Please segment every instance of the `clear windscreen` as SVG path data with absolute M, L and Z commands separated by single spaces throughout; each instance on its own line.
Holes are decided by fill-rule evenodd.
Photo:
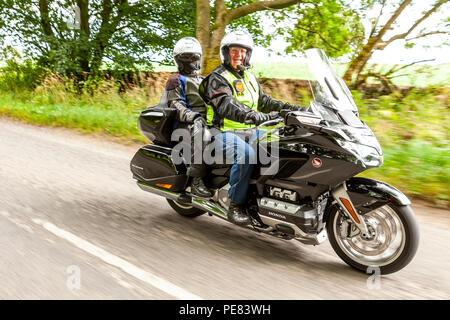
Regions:
M 316 101 L 328 107 L 338 110 L 348 110 L 357 111 L 357 107 L 349 90 L 345 83 L 336 73 L 323 50 L 319 49 L 310 49 L 303 52 L 307 63 L 308 73 L 308 79 L 310 83 L 312 92 Z
M 324 120 L 343 123 L 355 127 L 361 127 L 363 124 L 358 117 L 358 110 L 350 91 L 345 83 L 336 73 L 323 50 L 319 49 L 310 49 L 303 52 L 303 57 L 305 62 L 306 80 L 309 81 L 314 100 L 311 105 L 314 112 L 320 114 Z

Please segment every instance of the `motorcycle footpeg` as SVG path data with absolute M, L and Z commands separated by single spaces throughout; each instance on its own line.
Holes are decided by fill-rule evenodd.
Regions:
M 182 203 L 191 203 L 192 201 L 192 197 L 186 194 L 180 194 L 177 199 L 177 202 Z

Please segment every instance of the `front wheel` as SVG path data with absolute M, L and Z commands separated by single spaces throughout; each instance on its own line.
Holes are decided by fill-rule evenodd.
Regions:
M 367 213 L 363 216 L 368 227 L 370 235 L 369 237 L 363 237 L 359 231 L 354 225 L 342 212 L 337 205 L 332 208 L 327 220 L 327 232 L 332 246 L 334 250 L 341 259 L 351 266 L 363 272 L 368 272 L 370 268 L 380 268 L 380 274 L 389 274 L 397 271 L 405 267 L 413 258 L 417 252 L 419 241 L 419 230 L 417 222 L 413 212 L 409 206 L 397 206 L 393 204 L 388 204 Z
M 179 214 L 185 217 L 188 217 L 193 218 L 201 215 L 205 213 L 205 212 L 188 204 L 180 203 L 176 201 L 168 199 L 166 199 L 171 207 Z

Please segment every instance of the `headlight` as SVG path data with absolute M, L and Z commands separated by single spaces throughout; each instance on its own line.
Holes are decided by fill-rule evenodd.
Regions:
M 339 139 L 336 139 L 337 143 L 342 147 L 351 153 L 361 161 L 363 165 L 373 167 L 381 166 L 383 162 L 383 155 L 379 153 L 376 147 L 372 147 L 351 142 Z
M 362 158 L 366 166 L 377 167 L 382 165 L 383 161 L 383 155 L 380 155 L 375 147 L 371 147 L 363 145 L 357 145 L 357 147 Z

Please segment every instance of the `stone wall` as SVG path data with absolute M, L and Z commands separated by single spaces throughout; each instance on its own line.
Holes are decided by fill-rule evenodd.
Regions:
M 308 82 L 304 80 L 292 79 L 262 78 L 258 78 L 264 92 L 274 98 L 279 100 L 297 104 L 303 104 L 308 102 L 311 98 L 309 91 L 309 86 Z M 144 73 L 140 72 L 138 76 L 134 76 L 133 79 L 126 79 L 126 82 L 133 84 L 139 84 L 142 86 L 147 88 L 148 92 L 158 95 L 162 94 L 166 82 L 171 73 L 169 72 L 164 72 Z M 367 98 L 375 97 L 389 92 L 384 92 L 385 87 L 375 84 L 370 84 L 364 86 L 361 90 Z M 410 91 L 413 87 L 398 87 L 399 92 L 405 94 Z
M 288 79 L 258 78 L 264 92 L 274 98 L 284 101 L 295 103 L 305 94 L 302 91 L 308 90 L 309 86 L 307 81 L 302 80 Z M 128 82 L 134 84 L 139 84 L 147 88 L 148 92 L 153 92 L 156 94 L 161 94 L 164 89 L 165 84 L 170 74 L 169 72 L 156 72 L 154 73 L 140 73 L 139 76 L 132 79 L 128 79 Z

